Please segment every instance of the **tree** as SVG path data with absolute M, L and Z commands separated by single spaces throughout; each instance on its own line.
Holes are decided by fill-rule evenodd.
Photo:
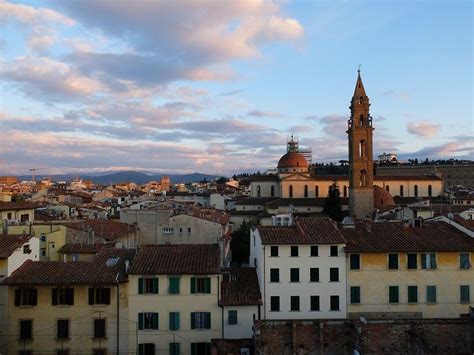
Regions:
M 232 252 L 232 261 L 240 264 L 249 262 L 250 250 L 250 223 L 243 221 L 243 222 L 239 229 L 233 232 L 231 242 L 230 248 Z
M 335 181 L 329 188 L 328 196 L 325 200 L 324 209 L 322 210 L 334 220 L 338 222 L 342 221 L 343 217 L 343 214 L 341 206 L 340 198 L 340 194 L 339 187 Z
M 221 184 L 222 184 L 226 183 L 227 179 L 227 178 L 222 176 L 216 180 L 216 183 Z

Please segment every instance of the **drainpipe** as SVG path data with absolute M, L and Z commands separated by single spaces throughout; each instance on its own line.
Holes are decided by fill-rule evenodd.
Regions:
M 119 273 L 117 273 L 116 278 L 116 309 L 117 313 L 116 328 L 116 341 L 117 355 L 119 355 L 120 347 L 119 329 L 120 327 L 120 316 L 119 297 L 120 299 L 119 290 L 119 282 L 118 277 L 119 279 Z
M 266 260 L 265 245 L 263 245 L 263 296 L 264 314 L 264 318 L 266 321 L 266 314 L 267 316 L 266 307 Z

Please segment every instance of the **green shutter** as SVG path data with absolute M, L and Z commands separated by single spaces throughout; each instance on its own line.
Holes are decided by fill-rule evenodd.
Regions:
M 139 322 L 138 320 L 139 326 L 139 330 L 143 330 L 144 328 L 144 314 L 142 313 L 140 313 L 138 314 L 139 318 L 138 316 Z
M 179 328 L 179 312 L 170 312 L 169 317 L 169 329 L 172 330 L 178 330 Z
M 211 279 L 212 278 L 209 277 L 205 278 L 205 293 L 211 293 Z
M 191 292 L 192 294 L 196 293 L 196 279 L 195 277 L 191 277 Z
M 195 329 L 195 312 L 192 312 L 191 315 L 191 329 Z
M 144 288 L 144 282 L 143 278 L 139 278 L 138 281 L 138 292 L 139 294 L 143 294 Z
M 153 329 L 159 329 L 159 313 L 153 313 Z
M 205 324 L 207 329 L 211 329 L 211 314 L 210 312 L 206 312 L 205 315 L 206 315 L 205 318 Z
M 153 281 L 153 292 L 154 294 L 158 294 L 159 292 L 159 280 L 158 278 L 154 278 Z
M 179 294 L 179 283 L 180 281 L 179 277 L 170 277 L 169 280 L 169 294 Z
M 144 344 L 139 344 L 139 355 L 144 355 Z

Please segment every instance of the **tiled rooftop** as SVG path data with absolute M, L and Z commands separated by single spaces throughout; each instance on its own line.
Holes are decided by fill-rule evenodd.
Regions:
M 231 268 L 223 272 L 229 272 L 229 280 L 224 279 L 222 286 L 222 296 L 221 301 L 222 305 L 227 306 L 257 305 L 262 303 L 258 280 L 255 268 Z
M 113 241 L 134 231 L 134 226 L 124 223 L 103 219 L 89 219 L 78 222 L 66 224 L 67 228 L 79 230 L 87 232 L 89 227 L 93 230 L 96 237 L 102 237 L 109 241 Z
M 32 237 L 29 235 L 25 235 L 21 234 L 17 235 L 11 234 L 0 234 L 0 259 L 7 259 L 12 255 L 14 251 L 20 247 Z
M 220 250 L 218 244 L 168 244 L 164 245 L 145 245 L 140 248 L 131 266 L 130 271 L 131 274 L 214 274 L 219 273 L 221 264 L 220 257 Z

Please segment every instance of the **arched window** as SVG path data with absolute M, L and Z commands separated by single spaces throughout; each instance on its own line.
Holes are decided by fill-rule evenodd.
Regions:
M 367 186 L 367 180 L 366 182 L 367 176 L 367 174 L 365 170 L 361 170 L 360 175 L 360 186 L 363 187 Z
M 362 104 L 363 102 L 363 98 L 361 95 L 359 98 L 359 104 Z
M 307 198 L 308 196 L 308 186 L 306 185 L 304 185 L 304 197 Z
M 414 185 L 414 196 L 417 197 L 418 197 L 418 185 Z
M 400 185 L 400 196 L 403 197 L 404 195 L 404 186 L 402 185 Z
M 343 187 L 343 197 L 347 197 L 347 187 L 345 184 Z
M 317 184 L 315 187 L 315 197 L 319 197 L 319 187 Z
M 365 140 L 361 140 L 359 143 L 359 157 L 361 158 L 365 158 L 367 155 L 367 144 Z
M 390 186 L 388 185 L 386 185 L 386 191 L 389 192 L 390 192 Z
M 272 184 L 271 189 L 271 197 L 274 197 L 275 193 L 275 188 Z
M 364 116 L 361 114 L 360 116 L 359 125 L 362 126 L 364 125 Z
M 428 185 L 428 196 L 431 197 L 432 197 L 432 185 Z
M 292 198 L 293 196 L 293 186 L 291 185 L 289 185 L 289 197 Z
M 257 197 L 261 197 L 261 189 L 260 185 L 257 185 Z

